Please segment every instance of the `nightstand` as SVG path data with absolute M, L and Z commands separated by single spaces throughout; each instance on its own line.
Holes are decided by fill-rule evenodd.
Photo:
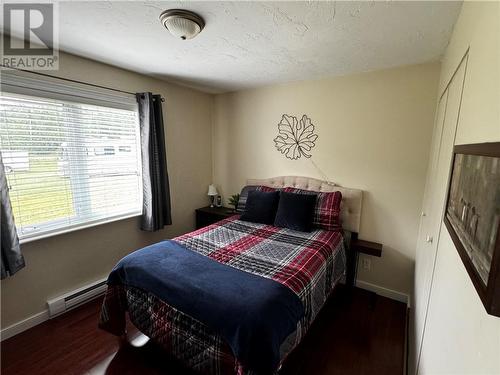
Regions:
M 199 229 L 219 221 L 234 215 L 239 214 L 232 211 L 232 209 L 225 207 L 212 207 L 208 206 L 202 208 L 196 209 L 196 229 Z
M 359 253 L 363 253 L 364 254 L 379 257 L 381 258 L 383 245 L 379 243 L 363 240 L 355 238 L 356 239 L 353 239 L 351 243 L 351 247 Z
M 346 284 L 354 287 L 356 281 L 358 261 L 359 255 L 360 253 L 372 256 L 381 257 L 382 253 L 383 245 L 379 243 L 363 240 L 359 239 L 357 233 L 353 233 L 351 238 L 350 249 L 353 252 L 347 258 L 347 270 L 348 268 Z

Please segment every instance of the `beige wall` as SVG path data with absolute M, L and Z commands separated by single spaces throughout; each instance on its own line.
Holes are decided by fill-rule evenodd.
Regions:
M 487 314 L 476 292 L 446 228 L 442 224 L 430 299 L 419 368 L 419 374 L 500 374 L 500 318 L 491 316 Z M 500 141 L 500 2 L 465 2 L 453 33 L 452 38 L 443 60 L 440 86 L 442 91 L 465 52 L 470 47 L 460 115 L 455 144 L 463 144 Z
M 1 324 L 3 328 L 45 310 L 45 301 L 98 279 L 106 277 L 113 265 L 126 254 L 145 245 L 194 229 L 194 209 L 207 204 L 206 189 L 212 178 L 211 143 L 211 132 L 213 96 L 92 61 L 67 54 L 61 54 L 60 69 L 55 75 L 134 92 L 151 91 L 165 96 L 164 111 L 168 163 L 173 211 L 173 225 L 158 233 L 148 233 L 138 230 L 138 218 L 120 221 L 28 243 L 22 246 L 27 266 L 16 275 L 1 282 Z
M 285 158 L 275 149 L 273 139 L 277 134 L 277 125 L 284 113 L 299 116 L 306 113 L 315 125 L 319 138 L 312 152 L 312 159 L 331 180 L 347 187 L 359 188 L 365 190 L 360 234 L 361 238 L 381 242 L 385 246 L 382 258 L 372 258 L 371 272 L 360 269 L 359 279 L 410 295 L 412 288 L 414 255 L 438 85 L 439 64 L 431 63 L 330 79 L 294 83 L 219 95 L 215 99 L 214 124 L 214 181 L 226 197 L 239 191 L 247 178 L 262 178 L 283 175 L 301 175 L 322 178 L 321 174 L 307 158 L 294 161 Z

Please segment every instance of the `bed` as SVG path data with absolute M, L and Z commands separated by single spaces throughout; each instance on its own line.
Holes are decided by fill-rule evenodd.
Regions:
M 246 184 L 278 188 L 293 187 L 316 191 L 341 191 L 343 197 L 341 209 L 342 228 L 335 230 L 315 229 L 309 233 L 239 220 L 238 215 L 201 229 L 145 248 L 126 257 L 131 265 L 114 278 L 110 275 L 99 323 L 100 328 L 116 335 L 123 335 L 125 331 L 126 313 L 133 324 L 143 333 L 188 367 L 198 372 L 208 374 L 263 374 L 276 373 L 285 359 L 299 343 L 336 285 L 349 279 L 350 268 L 349 240 L 358 233 L 361 208 L 361 191 L 337 186 L 319 180 L 302 177 L 279 177 L 265 180 L 248 180 Z M 139 278 L 137 264 L 147 262 Z M 158 284 L 158 274 L 169 281 Z M 167 254 L 176 254 L 173 259 L 163 257 Z M 146 261 L 145 253 L 154 257 Z

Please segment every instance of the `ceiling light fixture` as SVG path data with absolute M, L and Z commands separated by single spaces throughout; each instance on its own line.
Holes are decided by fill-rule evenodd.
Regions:
M 190 11 L 181 9 L 170 9 L 161 13 L 160 20 L 164 27 L 174 36 L 183 40 L 192 39 L 202 31 L 205 25 L 204 20 L 198 15 Z

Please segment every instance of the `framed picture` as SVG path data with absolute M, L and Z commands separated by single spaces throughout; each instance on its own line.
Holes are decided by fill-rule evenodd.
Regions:
M 452 167 L 451 180 L 449 188 L 444 221 L 454 243 L 472 281 L 488 313 L 500 317 L 500 147 L 500 142 L 491 143 L 464 145 L 455 146 Z

